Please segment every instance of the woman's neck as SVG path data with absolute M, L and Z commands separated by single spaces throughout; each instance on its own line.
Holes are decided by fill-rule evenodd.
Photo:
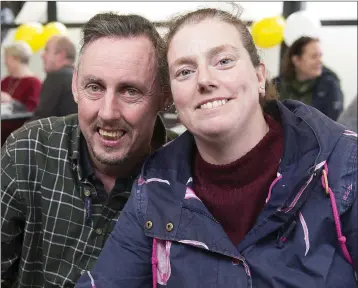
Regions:
M 308 80 L 312 80 L 313 78 L 307 75 L 308 74 L 301 73 L 297 71 L 296 72 L 296 80 L 299 82 L 304 82 Z
M 19 66 L 17 70 L 13 72 L 11 76 L 18 78 L 28 77 L 29 76 L 33 76 L 33 74 L 31 70 L 26 66 Z
M 252 117 L 248 119 L 247 123 L 243 123 L 244 128 L 240 131 L 235 131 L 235 134 L 227 136 L 225 140 L 223 137 L 217 137 L 216 140 L 208 142 L 206 139 L 195 139 L 198 150 L 203 159 L 210 164 L 223 165 L 231 163 L 242 157 L 256 146 L 269 131 L 269 127 L 264 118 L 261 108 L 259 108 Z

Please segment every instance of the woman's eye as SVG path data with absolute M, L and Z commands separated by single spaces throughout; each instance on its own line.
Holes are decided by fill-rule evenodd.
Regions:
M 184 78 L 188 76 L 193 73 L 193 71 L 188 69 L 184 69 L 184 70 L 179 71 L 176 76 L 176 77 L 180 78 Z
M 182 76 L 186 76 L 190 74 L 190 70 L 184 70 L 180 72 L 181 77 Z
M 220 59 L 219 64 L 224 65 L 226 65 L 232 62 L 233 60 L 226 58 L 221 60 Z

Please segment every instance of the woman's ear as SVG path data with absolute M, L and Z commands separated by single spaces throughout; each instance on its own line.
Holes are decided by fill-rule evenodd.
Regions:
M 163 111 L 167 111 L 172 107 L 174 103 L 172 97 L 165 97 L 164 101 L 162 103 L 160 110 Z
M 265 95 L 265 91 L 266 75 L 266 68 L 264 64 L 262 63 L 260 63 L 258 67 L 256 69 L 256 73 L 258 81 L 259 87 L 259 91 L 258 91 L 260 95 Z
M 299 66 L 299 59 L 300 61 L 299 56 L 295 55 L 296 56 L 292 56 L 291 60 L 293 64 L 295 67 Z

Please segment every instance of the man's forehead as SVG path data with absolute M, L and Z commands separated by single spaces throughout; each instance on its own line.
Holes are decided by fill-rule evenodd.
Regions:
M 145 61 L 149 61 L 155 58 L 156 55 L 154 45 L 147 37 L 143 36 L 137 36 L 139 37 L 121 38 L 101 38 L 89 44 L 85 49 L 83 53 L 83 57 L 94 58 L 92 57 L 118 59 L 123 61 L 127 60 L 133 62 Z
M 131 71 L 135 70 L 138 73 L 144 73 L 150 71 L 151 73 L 155 72 L 157 60 L 154 47 L 150 40 L 147 37 L 141 36 L 140 37 L 124 38 L 101 38 L 88 45 L 83 52 L 80 62 L 80 66 L 85 70 L 97 69 L 99 70 L 103 69 L 117 71 L 119 72 L 127 70 Z
M 59 39 L 60 38 L 56 35 L 54 36 L 52 36 L 47 42 L 46 46 L 50 47 L 55 46 L 57 42 Z

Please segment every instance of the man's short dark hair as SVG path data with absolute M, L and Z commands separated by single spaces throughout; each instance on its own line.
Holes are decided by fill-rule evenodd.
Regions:
M 82 35 L 80 53 L 80 58 L 87 46 L 91 43 L 101 38 L 130 38 L 144 36 L 148 38 L 155 48 L 157 60 L 157 71 L 161 87 L 164 94 L 170 93 L 169 82 L 167 59 L 166 58 L 164 41 L 152 23 L 144 17 L 137 15 L 120 15 L 110 12 L 105 13 L 100 13 L 91 18 L 84 26 L 82 29 Z

